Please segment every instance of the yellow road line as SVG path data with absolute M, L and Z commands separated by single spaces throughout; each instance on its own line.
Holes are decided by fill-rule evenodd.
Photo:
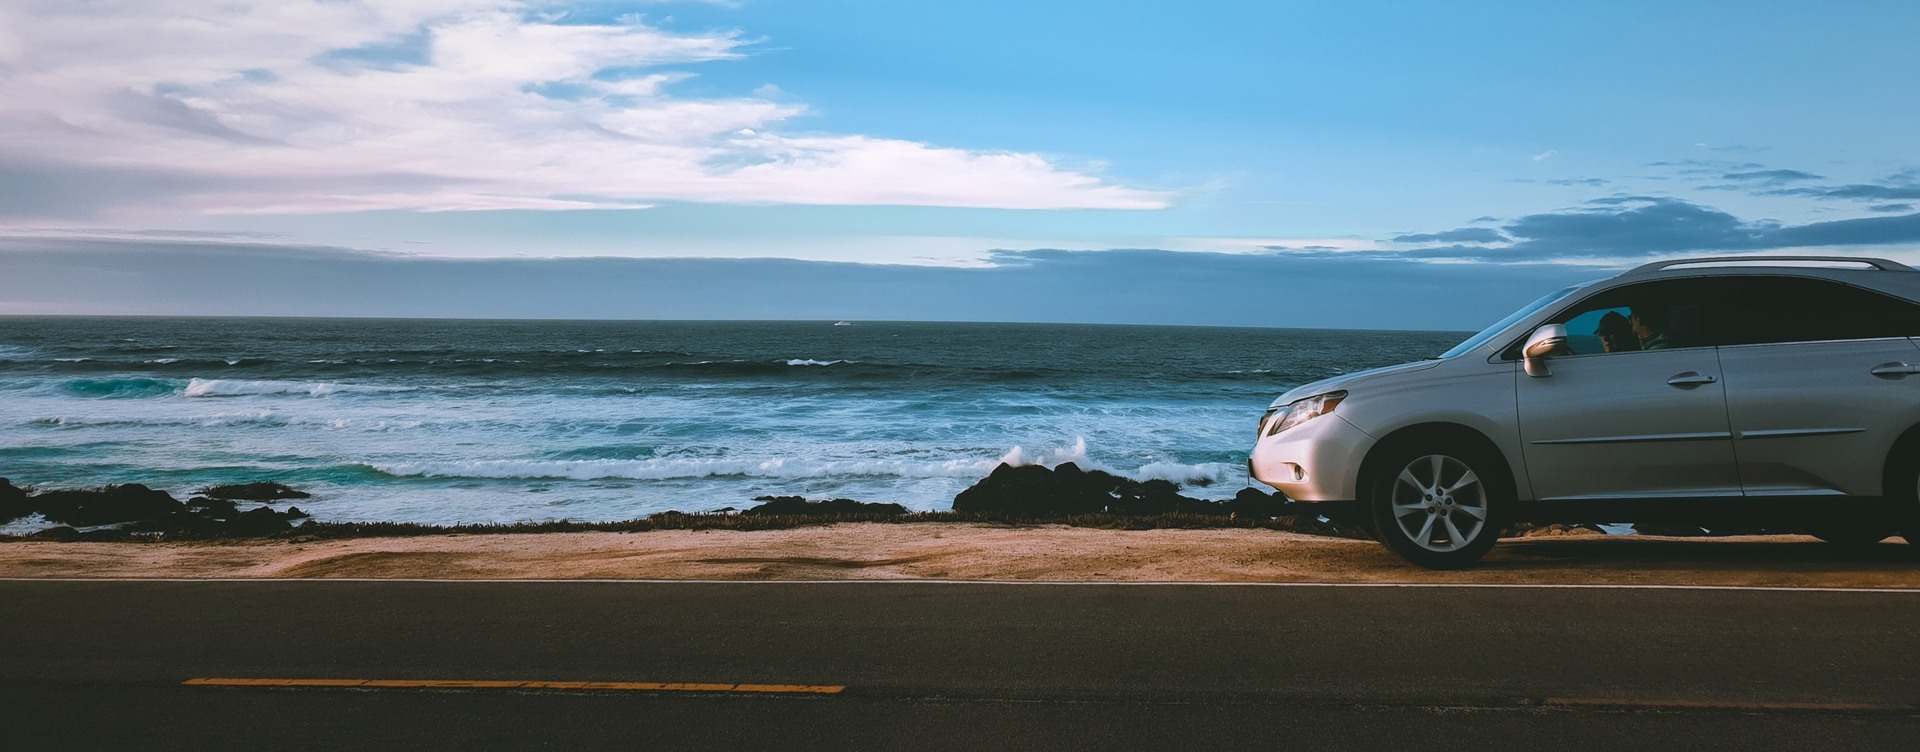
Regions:
M 846 687 L 837 685 L 812 685 L 701 683 L 575 681 L 451 680 L 437 679 L 417 680 L 371 679 L 258 678 L 191 678 L 182 683 L 189 686 L 258 687 L 347 687 L 397 689 L 533 689 L 639 691 L 663 692 L 674 691 L 699 692 L 833 694 L 840 694 Z
M 1912 705 L 1857 703 L 1781 701 L 1735 701 L 1683 699 L 1568 698 L 1546 698 L 1544 702 L 1547 706 L 1637 709 L 1666 709 L 1760 711 L 1860 712 L 1910 711 L 1916 708 Z

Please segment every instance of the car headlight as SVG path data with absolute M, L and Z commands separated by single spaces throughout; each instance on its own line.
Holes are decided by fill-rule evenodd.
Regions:
M 1271 436 L 1325 414 L 1332 413 L 1339 403 L 1344 400 L 1348 393 L 1344 391 L 1334 391 L 1304 398 L 1275 409 L 1271 409 L 1263 422 L 1263 436 Z

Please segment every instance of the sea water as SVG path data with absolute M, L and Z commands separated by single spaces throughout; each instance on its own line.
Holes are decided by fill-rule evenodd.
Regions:
M 952 497 L 1000 464 L 1073 462 L 1139 479 L 1170 479 L 1200 498 L 1225 498 L 1246 484 L 1245 463 L 1257 420 L 1270 400 L 1289 387 L 1336 374 L 1432 356 L 1466 336 L 1459 333 L 1072 325 L 860 322 L 670 322 L 175 318 L 0 317 L 0 477 L 45 489 L 139 482 L 184 496 L 209 484 L 279 481 L 316 495 L 299 505 L 320 520 L 455 523 L 628 519 L 671 509 L 690 512 L 750 507 L 755 496 L 784 495 L 899 503 L 916 510 L 948 510 Z

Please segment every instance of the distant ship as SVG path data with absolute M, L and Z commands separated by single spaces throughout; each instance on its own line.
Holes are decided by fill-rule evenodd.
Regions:
M 838 321 L 833 324 L 833 326 L 852 326 L 851 322 L 845 321 Z

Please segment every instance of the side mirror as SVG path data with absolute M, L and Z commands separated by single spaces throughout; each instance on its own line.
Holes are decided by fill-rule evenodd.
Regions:
M 1547 324 L 1541 326 L 1532 333 L 1523 348 L 1523 365 L 1528 376 L 1538 378 L 1552 375 L 1544 359 L 1566 348 L 1568 339 L 1564 324 Z

